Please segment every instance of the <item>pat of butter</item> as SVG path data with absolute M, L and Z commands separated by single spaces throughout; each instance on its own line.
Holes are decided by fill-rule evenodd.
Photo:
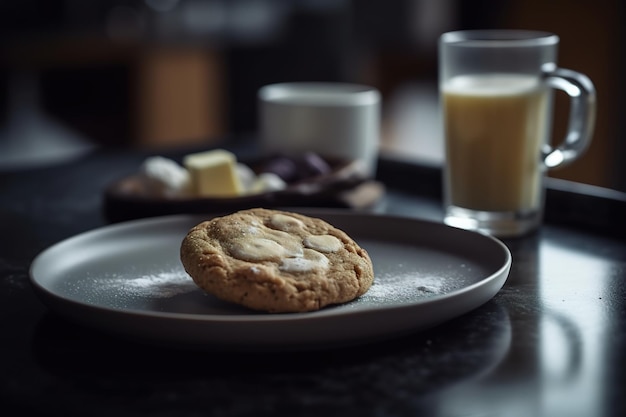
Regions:
M 241 195 L 243 191 L 243 187 L 236 171 L 236 158 L 234 154 L 225 150 L 214 150 L 187 155 L 184 159 L 184 164 L 190 174 L 191 184 L 193 190 L 196 195 L 200 197 L 232 197 Z

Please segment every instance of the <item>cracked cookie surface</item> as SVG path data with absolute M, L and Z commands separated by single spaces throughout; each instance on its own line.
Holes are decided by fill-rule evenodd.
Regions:
M 320 219 L 289 212 L 258 208 L 241 211 L 203 222 L 192 228 L 182 242 L 180 251 L 182 264 L 197 285 L 207 292 L 223 300 L 233 302 L 252 309 L 273 312 L 299 312 L 314 311 L 329 305 L 348 302 L 365 293 L 370 287 L 374 278 L 372 262 L 367 252 L 343 231 Z

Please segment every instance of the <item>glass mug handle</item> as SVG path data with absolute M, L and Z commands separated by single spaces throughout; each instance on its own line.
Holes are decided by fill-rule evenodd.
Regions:
M 564 91 L 571 98 L 569 118 L 566 137 L 562 143 L 555 148 L 546 143 L 543 153 L 543 160 L 545 165 L 548 169 L 568 164 L 578 158 L 586 149 L 591 141 L 595 123 L 596 109 L 596 95 L 595 88 L 591 80 L 583 74 L 571 70 L 559 68 L 554 63 L 545 65 L 542 69 L 544 82 L 550 87 Z

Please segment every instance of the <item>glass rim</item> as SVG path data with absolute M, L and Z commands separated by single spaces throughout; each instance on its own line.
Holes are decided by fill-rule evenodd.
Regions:
M 531 30 L 495 29 L 487 30 L 462 30 L 443 33 L 440 38 L 442 44 L 467 47 L 519 47 L 542 46 L 554 45 L 558 43 L 559 39 L 558 35 L 550 32 Z

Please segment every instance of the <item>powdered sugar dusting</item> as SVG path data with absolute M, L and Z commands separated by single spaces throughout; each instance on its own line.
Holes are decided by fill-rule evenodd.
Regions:
M 167 271 L 160 271 L 134 276 L 128 273 L 122 274 L 102 275 L 92 279 L 92 281 L 87 287 L 91 289 L 92 295 L 99 299 L 101 296 L 107 298 L 112 297 L 118 300 L 138 298 L 155 299 L 171 298 L 180 294 L 184 294 L 194 291 L 198 288 L 189 275 L 183 269 L 174 269 Z M 75 291 L 80 291 L 80 287 L 85 287 L 84 283 L 80 281 L 75 282 Z
M 414 302 L 422 298 L 426 298 L 444 294 L 457 289 L 459 283 L 439 276 L 429 276 L 419 275 L 413 272 L 408 272 L 400 274 L 388 274 L 378 275 L 370 289 L 359 300 L 359 302 L 370 303 L 391 303 Z
M 197 287 L 191 278 L 182 270 L 171 270 L 133 277 L 124 276 L 120 277 L 116 276 L 98 279 L 96 285 L 101 289 L 108 292 L 110 291 L 132 297 L 159 298 L 170 298 L 180 294 L 184 294 L 196 290 Z

